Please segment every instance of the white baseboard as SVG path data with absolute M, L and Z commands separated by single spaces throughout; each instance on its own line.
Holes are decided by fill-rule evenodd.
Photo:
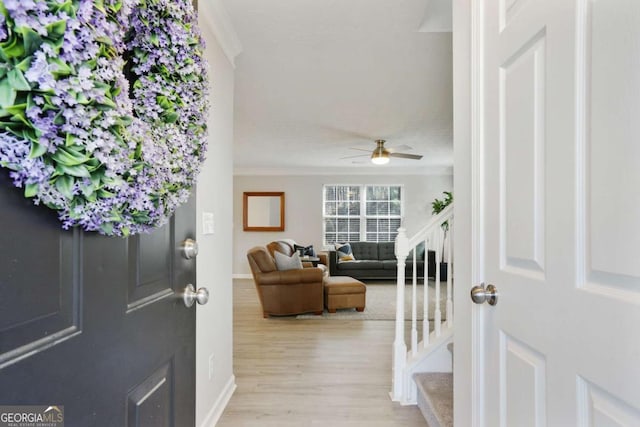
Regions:
M 232 375 L 218 398 L 209 412 L 202 423 L 200 427 L 215 427 L 234 392 L 236 388 L 235 377 L 236 376 Z
M 232 274 L 232 278 L 235 279 L 252 279 L 253 276 L 251 274 L 237 273 L 236 274 Z

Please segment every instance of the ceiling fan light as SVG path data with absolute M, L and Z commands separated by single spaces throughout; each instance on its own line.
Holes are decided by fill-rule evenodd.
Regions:
M 380 152 L 377 149 L 372 155 L 371 159 L 372 163 L 373 163 L 377 165 L 383 165 L 389 163 L 390 159 L 388 153 L 384 151 Z

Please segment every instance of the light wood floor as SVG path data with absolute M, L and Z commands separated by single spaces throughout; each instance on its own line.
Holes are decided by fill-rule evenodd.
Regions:
M 360 427 L 427 426 L 425 421 L 416 406 L 404 407 L 392 402 L 389 397 L 391 373 L 391 361 L 394 321 L 297 320 L 293 318 L 277 318 L 263 319 L 257 295 L 252 280 L 234 280 L 234 370 L 238 387 L 218 424 L 219 427 L 260 426 L 336 426 Z

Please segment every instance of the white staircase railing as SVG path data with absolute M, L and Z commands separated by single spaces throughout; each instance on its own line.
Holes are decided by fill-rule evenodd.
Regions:
M 452 270 L 452 257 L 453 203 L 439 214 L 431 218 L 427 224 L 411 238 L 407 237 L 405 228 L 399 228 L 395 243 L 395 252 L 397 259 L 397 290 L 395 336 L 393 348 L 392 400 L 407 404 L 415 403 L 415 384 L 411 378 L 416 366 L 431 353 L 432 348 L 439 346 L 452 336 L 453 329 Z M 411 310 L 411 323 L 405 321 L 405 295 L 410 298 Z M 423 301 L 422 306 L 418 308 L 418 280 L 422 282 Z M 446 277 L 446 301 L 442 302 L 444 274 Z M 411 272 L 411 284 L 407 286 L 405 269 Z M 418 328 L 418 317 L 419 309 L 422 314 L 422 328 Z M 408 350 L 405 336 L 409 336 L 410 346 Z M 443 320 L 443 309 L 447 320 Z M 405 289 L 411 285 L 410 292 Z M 428 291 L 431 287 L 433 296 Z

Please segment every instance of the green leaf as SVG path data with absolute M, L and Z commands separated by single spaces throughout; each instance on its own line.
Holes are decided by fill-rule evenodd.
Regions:
M 24 115 L 27 105 L 26 103 L 18 104 L 17 103 L 13 105 L 5 108 L 5 110 L 9 112 L 14 115 Z
M 54 124 L 58 125 L 62 125 L 66 122 L 62 112 L 59 112 L 54 118 Z
M 80 185 L 80 189 L 84 197 L 88 199 L 89 198 L 93 195 L 95 194 L 94 189 L 92 184 L 88 184 L 90 185 Z
M 179 116 L 179 114 L 174 111 L 170 110 L 165 113 L 164 118 L 165 123 L 170 124 L 174 123 L 178 120 Z
M 31 93 L 29 93 L 27 97 L 27 104 L 26 109 L 27 111 L 34 107 L 35 105 L 34 101 L 33 100 L 33 94 Z
M 84 153 L 74 150 L 69 147 L 59 147 L 53 155 L 52 159 L 60 165 L 67 166 L 75 166 L 80 165 L 86 162 L 90 157 Z M 76 176 L 81 176 L 79 175 L 73 175 Z
M 36 182 L 31 184 L 26 184 L 24 194 L 25 197 L 28 198 L 34 197 L 37 193 L 39 186 Z
M 67 63 L 56 57 L 57 58 L 50 58 L 49 61 L 51 64 L 55 64 L 57 67 L 57 69 L 51 73 L 55 76 L 53 77 L 67 76 L 73 73 L 73 68 L 67 64 Z
M 0 80 L 0 106 L 4 109 L 13 105 L 15 101 L 17 94 L 16 90 L 12 87 L 7 78 Z
M 61 175 L 56 181 L 56 187 L 65 198 L 69 199 L 73 199 L 73 193 L 74 177 L 66 175 Z
M 115 121 L 116 124 L 122 126 L 128 126 L 133 122 L 133 118 L 129 116 L 119 116 Z
M 15 105 L 11 107 L 7 107 L 5 110 L 12 114 L 12 115 L 10 120 L 14 122 L 19 122 L 25 125 L 30 127 L 31 123 L 27 120 L 24 107 L 26 107 L 26 104 L 22 104 L 18 105 Z
M 9 40 L 3 43 L 0 43 L 0 48 L 3 52 L 6 58 L 10 59 L 15 58 L 20 58 L 24 56 L 24 47 L 22 43 L 19 43 L 18 38 L 14 35 L 12 35 Z
M 72 166 L 68 166 L 61 164 L 56 165 L 56 169 L 68 175 L 81 178 L 90 178 L 90 174 L 86 167 L 83 165 Z
M 31 128 L 23 128 L 22 131 L 23 138 L 32 142 L 38 142 L 39 140 L 39 136 L 41 133 Z
M 90 102 L 89 98 L 88 98 L 84 92 L 78 92 L 75 97 L 78 103 L 82 105 L 88 105 Z
M 61 4 L 57 7 L 57 10 L 66 12 L 71 18 L 75 17 L 75 9 L 71 0 L 67 0 L 65 3 Z
M 15 68 L 8 72 L 7 77 L 11 86 L 18 91 L 31 91 L 31 86 L 25 78 L 22 72 L 19 69 Z
M 161 95 L 156 97 L 156 101 L 160 107 L 166 110 L 172 107 L 172 104 L 167 97 L 168 96 Z
M 27 72 L 31 66 L 32 61 L 32 57 L 30 56 L 24 59 L 16 65 L 16 68 L 23 72 Z
M 100 227 L 102 231 L 105 235 L 112 235 L 113 233 L 113 225 L 112 223 L 104 222 L 106 223 L 102 223 Z
M 100 169 L 91 174 L 90 178 L 93 185 L 95 189 L 100 189 L 101 187 L 101 183 L 102 179 L 104 176 L 104 170 Z
M 20 30 L 23 36 L 23 44 L 26 56 L 30 56 L 39 49 L 43 42 L 41 36 L 36 32 L 30 28 L 26 27 L 21 27 Z M 66 25 L 63 20 L 63 24 Z
M 66 30 L 66 21 L 62 20 L 50 24 L 46 26 L 49 38 L 56 39 L 63 37 Z
M 109 111 L 114 109 L 118 106 L 112 101 L 108 98 L 103 98 L 101 103 L 96 105 L 95 108 L 100 111 Z
M 109 46 L 113 46 L 113 42 L 110 37 L 104 36 L 100 36 L 95 38 L 96 41 L 107 45 Z
M 97 191 L 99 198 L 110 198 L 115 196 L 115 194 L 106 190 L 102 189 L 101 189 Z
M 36 142 L 32 141 L 31 144 L 31 150 L 29 156 L 29 158 L 36 158 L 41 156 L 47 152 L 47 147 Z

